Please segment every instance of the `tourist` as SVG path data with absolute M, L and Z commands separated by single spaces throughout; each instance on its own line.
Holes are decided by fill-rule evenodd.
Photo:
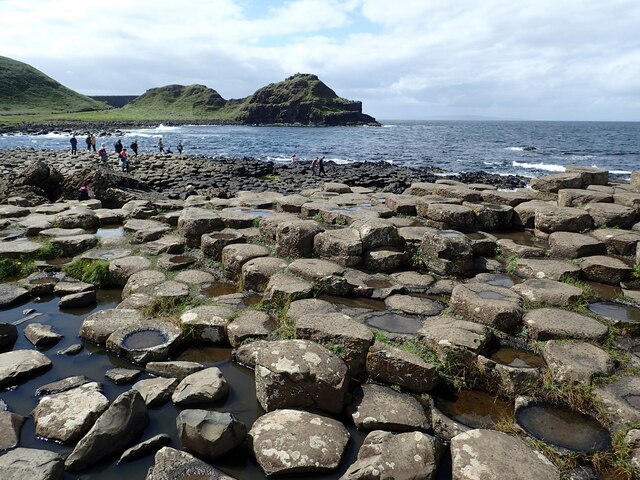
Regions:
M 198 194 L 193 185 L 187 185 L 186 189 L 185 198 L 186 199 L 191 196 L 198 195 Z
M 324 163 L 325 156 L 321 156 L 318 162 L 318 174 L 321 176 L 325 176 Z
M 312 176 L 316 176 L 317 174 L 317 170 L 319 161 L 319 157 L 316 156 L 312 162 L 311 165 L 311 172 Z
M 88 135 L 85 140 L 87 147 L 87 151 L 90 151 L 91 149 L 91 135 Z
M 126 148 L 122 148 L 118 156 L 119 156 L 120 167 L 121 167 L 123 172 L 128 172 L 129 170 L 128 156 Z
M 76 137 L 75 134 L 73 134 L 70 140 L 71 148 L 71 154 L 73 155 L 77 155 L 77 144 L 78 142 Z
M 291 163 L 293 163 L 291 164 L 296 163 L 297 159 L 297 158 L 296 154 L 293 154 L 291 158 Z
M 89 200 L 89 193 L 87 185 L 82 185 L 79 190 L 78 197 L 76 198 L 80 201 Z
M 96 139 L 95 135 L 91 133 L 90 136 L 90 142 L 91 148 L 95 153 L 96 151 Z
M 158 141 L 158 146 L 160 154 L 161 153 L 165 153 L 163 144 L 163 140 L 161 136 Z
M 183 149 L 184 148 L 181 141 L 180 141 L 177 146 L 176 148 L 177 148 L 179 155 L 182 155 Z
M 116 154 L 120 155 L 120 154 L 123 150 L 123 145 L 120 139 L 118 139 L 114 145 L 114 147 Z
M 108 162 L 108 155 L 106 147 L 106 144 L 102 143 L 101 147 L 98 151 L 99 161 L 103 163 L 105 166 Z
M 133 139 L 135 140 L 131 143 L 130 147 L 136 157 L 137 157 L 138 153 L 138 146 L 137 139 Z
M 87 184 L 87 189 L 90 200 L 91 199 L 95 198 L 94 183 L 93 181 L 89 181 Z

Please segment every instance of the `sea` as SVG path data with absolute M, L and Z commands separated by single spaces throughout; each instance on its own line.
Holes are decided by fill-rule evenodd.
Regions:
M 168 126 L 160 124 L 151 128 L 125 130 L 121 136 L 126 147 L 136 138 L 141 151 L 156 150 L 159 137 L 175 154 L 178 143 L 184 145 L 184 153 L 209 157 L 253 157 L 264 161 L 289 162 L 293 154 L 301 161 L 309 161 L 317 156 L 339 163 L 360 162 L 386 162 L 418 168 L 436 168 L 453 173 L 480 171 L 503 175 L 513 174 L 530 177 L 563 172 L 568 165 L 593 166 L 608 169 L 613 176 L 628 180 L 633 169 L 640 169 L 640 122 L 552 122 L 516 121 L 383 121 L 382 127 L 220 126 L 202 125 Z M 69 148 L 69 133 L 51 133 L 44 135 L 6 134 L 0 136 L 0 149 L 23 147 L 60 150 Z M 116 136 L 98 137 L 98 144 L 104 142 L 111 151 Z M 84 138 L 79 137 L 79 148 L 84 147 Z

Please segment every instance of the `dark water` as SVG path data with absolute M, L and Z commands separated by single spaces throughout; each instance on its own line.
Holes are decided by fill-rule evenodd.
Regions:
M 155 150 L 159 136 L 163 137 L 165 146 L 175 146 L 181 141 L 185 146 L 185 153 L 227 157 L 250 156 L 265 160 L 288 161 L 294 152 L 300 160 L 309 160 L 320 154 L 339 162 L 366 161 L 386 161 L 415 167 L 436 166 L 452 172 L 484 170 L 493 173 L 510 173 L 532 176 L 563 171 L 564 166 L 576 164 L 601 167 L 628 178 L 630 171 L 640 165 L 640 122 L 518 122 L 494 121 L 389 121 L 382 127 L 332 127 L 320 128 L 298 127 L 198 126 L 164 127 L 128 131 L 123 141 L 127 146 L 136 137 L 142 151 Z M 0 136 L 0 149 L 23 147 L 69 149 L 69 135 L 48 134 L 44 136 Z M 98 139 L 112 149 L 115 138 L 107 137 Z

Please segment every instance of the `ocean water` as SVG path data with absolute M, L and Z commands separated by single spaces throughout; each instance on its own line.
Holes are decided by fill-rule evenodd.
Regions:
M 294 153 L 303 161 L 320 155 L 339 163 L 362 161 L 383 161 L 415 167 L 437 167 L 453 173 L 482 170 L 491 173 L 531 176 L 562 172 L 568 164 L 601 167 L 622 178 L 628 178 L 632 170 L 640 168 L 640 122 L 543 122 L 497 121 L 389 121 L 378 127 L 318 127 L 238 126 L 163 126 L 125 131 L 123 141 L 127 147 L 135 137 L 142 151 L 155 150 L 159 136 L 175 153 L 177 143 L 182 142 L 187 154 L 233 157 L 251 156 L 265 161 L 288 162 Z M 69 149 L 68 134 L 51 133 L 46 135 L 0 135 L 0 149 L 23 147 Z M 112 150 L 115 137 L 98 138 Z M 79 137 L 79 147 L 84 147 L 84 139 Z

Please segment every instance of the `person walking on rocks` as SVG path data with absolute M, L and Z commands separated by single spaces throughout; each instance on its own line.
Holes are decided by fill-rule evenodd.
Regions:
M 191 196 L 198 195 L 198 193 L 193 186 L 194 185 L 187 185 L 186 189 L 185 198 L 186 199 Z
M 161 136 L 158 141 L 158 148 L 160 153 L 165 153 L 164 147 L 163 144 L 163 140 Z
M 296 154 L 293 154 L 291 158 L 291 162 L 292 164 L 296 163 L 297 159 L 297 158 Z
M 319 161 L 319 157 L 315 157 L 311 164 L 311 174 L 312 176 L 316 176 L 317 174 L 317 170 Z
M 92 133 L 91 132 L 90 137 L 91 151 L 92 149 L 95 153 L 96 151 L 96 138 L 94 134 Z
M 87 147 L 87 151 L 90 151 L 91 149 L 91 135 L 87 135 L 86 139 L 85 140 Z
M 180 141 L 177 146 L 176 148 L 177 148 L 179 155 L 183 155 L 182 154 L 184 148 L 181 141 Z
M 123 172 L 127 172 L 129 171 L 129 167 L 128 156 L 126 148 L 123 148 L 119 154 L 119 158 L 120 166 L 121 167 Z
M 325 176 L 324 163 L 325 156 L 321 156 L 318 162 L 318 172 L 319 176 Z
M 107 165 L 108 163 L 108 155 L 107 151 L 106 146 L 103 142 L 101 146 L 101 147 L 98 151 L 99 160 L 102 164 Z
M 71 154 L 73 155 L 77 155 L 77 145 L 78 141 L 75 135 L 76 134 L 73 134 L 70 140 L 71 148 Z
M 135 140 L 131 143 L 130 147 L 136 157 L 138 156 L 138 146 L 137 139 L 133 139 Z
M 114 145 L 114 148 L 116 153 L 119 156 L 123 149 L 123 145 L 120 139 L 118 139 Z

